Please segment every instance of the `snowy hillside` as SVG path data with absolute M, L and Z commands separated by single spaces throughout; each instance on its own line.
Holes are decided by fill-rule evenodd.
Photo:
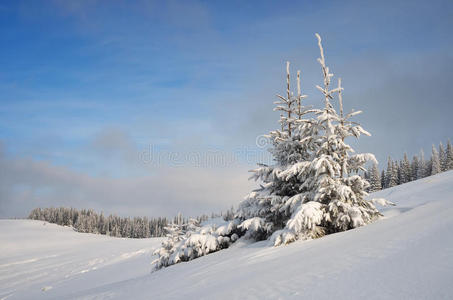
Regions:
M 231 248 L 200 258 L 188 263 L 182 263 L 150 274 L 151 249 L 158 246 L 160 239 L 145 239 L 141 240 L 119 239 L 96 235 L 75 233 L 69 229 L 37 221 L 13 220 L 0 220 L 0 299 L 112 299 L 293 299 L 451 299 L 453 295 L 453 233 L 453 170 L 382 191 L 373 195 L 395 202 L 398 206 L 383 210 L 386 218 L 368 226 L 310 241 L 299 241 L 289 245 L 275 248 L 267 246 L 265 242 L 250 244 L 238 242 Z
M 68 294 L 72 291 L 78 291 L 111 283 L 149 274 L 151 266 L 150 261 L 151 253 L 154 248 L 160 245 L 162 238 L 144 239 L 132 239 L 114 238 L 101 235 L 78 233 L 69 228 L 41 221 L 27 220 L 0 220 L 0 299 L 33 299 L 58 297 Z

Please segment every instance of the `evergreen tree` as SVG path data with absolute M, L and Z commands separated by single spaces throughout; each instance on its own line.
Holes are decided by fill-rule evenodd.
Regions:
M 98 227 L 97 225 L 98 229 L 98 232 L 101 234 L 106 234 L 107 229 L 106 226 L 106 221 L 102 212 L 99 218 Z
M 377 164 L 373 163 L 370 172 L 370 177 L 369 181 L 370 185 L 370 192 L 374 192 L 382 189 L 381 183 L 381 179 L 377 165 Z
M 363 177 L 366 181 L 370 182 L 370 175 L 371 177 L 370 172 L 370 170 L 367 170 L 363 172 Z
M 362 112 L 351 112 L 344 117 L 343 113 L 341 80 L 335 89 L 330 89 L 332 75 L 325 63 L 324 53 L 319 35 L 317 35 L 321 56 L 318 60 L 320 64 L 324 80 L 323 86 L 317 86 L 323 95 L 324 109 L 317 109 L 311 110 L 317 118 L 295 122 L 298 126 L 296 136 L 299 145 L 303 145 L 303 155 L 299 155 L 297 160 L 288 160 L 295 155 L 285 150 L 281 151 L 276 147 L 273 153 L 280 153 L 276 158 L 278 169 L 273 171 L 269 182 L 265 182 L 264 189 L 277 184 L 278 187 L 285 186 L 282 182 L 288 183 L 292 189 L 275 189 L 267 194 L 269 206 L 265 207 L 260 203 L 254 206 L 254 210 L 244 222 L 254 224 L 253 228 L 259 228 L 258 232 L 254 233 L 254 237 L 266 238 L 270 232 L 274 231 L 272 239 L 275 245 L 286 244 L 297 239 L 314 238 L 325 234 L 349 229 L 364 225 L 376 219 L 379 213 L 371 202 L 364 200 L 369 183 L 358 175 L 352 175 L 352 172 L 365 171 L 364 165 L 367 160 L 376 161 L 372 154 L 358 154 L 350 156 L 353 149 L 345 143 L 345 139 L 352 136 L 357 138 L 362 134 L 370 135 L 358 125 L 348 119 Z M 256 203 L 256 194 L 252 193 L 252 196 L 241 205 L 241 210 L 250 207 L 250 203 Z M 334 108 L 331 101 L 336 93 L 338 96 L 340 115 Z M 262 218 L 260 214 L 263 211 L 269 212 L 277 219 L 271 220 Z M 240 213 L 239 217 L 245 215 Z
M 415 155 L 414 155 L 412 160 L 411 167 L 411 180 L 417 180 L 417 175 L 419 171 L 419 161 L 417 156 Z
M 439 155 L 434 145 L 432 147 L 431 166 L 431 175 L 433 175 L 437 174 L 441 172 L 441 167 L 440 162 Z
M 404 153 L 404 156 L 400 166 L 401 177 L 400 180 L 400 184 L 406 183 L 410 181 L 412 176 L 411 165 L 408 158 L 406 153 Z
M 446 170 L 446 153 L 443 145 L 441 141 L 439 144 L 439 157 L 441 173 L 442 172 Z
M 451 144 L 450 140 L 448 140 L 447 145 L 446 152 L 445 169 L 446 170 L 452 170 L 453 168 L 453 148 Z
M 381 188 L 384 189 L 386 188 L 385 173 L 385 172 L 383 169 L 381 172 Z
M 396 163 L 392 161 L 392 160 L 389 155 L 388 160 L 388 164 L 386 172 L 386 188 L 390 188 L 395 186 L 398 185 L 398 169 Z
M 400 184 L 399 179 L 400 181 L 400 171 L 398 163 L 395 160 L 392 165 L 392 176 L 390 180 L 392 183 L 392 179 L 394 181 L 394 185 L 392 185 L 389 187 L 398 185 Z
M 159 256 L 152 262 L 155 270 L 184 261 L 188 261 L 228 247 L 239 238 L 237 224 L 233 221 L 227 222 L 223 225 L 219 226 L 212 224 L 201 227 L 200 222 L 196 219 L 188 219 L 187 223 L 179 224 L 173 223 L 164 229 L 168 232 L 167 239 L 162 243 L 162 247 L 157 249 L 153 254 Z
M 252 178 L 262 182 L 261 187 L 249 194 L 241 204 L 235 217 L 244 221 L 252 219 L 257 220 L 252 227 L 255 231 L 249 230 L 248 235 L 256 240 L 268 238 L 273 231 L 284 228 L 287 221 L 292 213 L 291 208 L 284 206 L 287 198 L 298 195 L 303 183 L 296 178 L 286 178 L 279 175 L 292 167 L 296 163 L 305 161 L 310 157 L 310 152 L 315 150 L 317 142 L 312 136 L 312 125 L 315 121 L 311 119 L 303 119 L 309 110 L 300 103 L 307 96 L 301 95 L 300 82 L 300 74 L 297 78 L 298 96 L 293 98 L 290 89 L 290 77 L 289 62 L 287 62 L 286 73 L 286 98 L 277 94 L 280 100 L 274 103 L 278 106 L 274 110 L 281 111 L 280 123 L 282 130 L 274 130 L 267 136 L 273 145 L 269 150 L 273 157 L 275 163 L 271 165 L 260 164 L 258 169 L 253 170 Z
M 435 174 L 432 174 L 432 159 L 431 157 L 428 161 L 427 159 L 426 166 L 425 177 L 428 177 Z
M 424 156 L 424 152 L 425 151 L 421 150 L 418 162 L 419 162 L 419 166 L 418 170 L 417 179 L 419 179 L 423 178 L 427 176 L 427 167 L 426 162 Z
M 151 237 L 151 233 L 149 223 L 149 221 L 147 217 L 144 217 L 142 220 L 142 234 L 141 236 L 145 237 L 143 238 L 147 238 Z

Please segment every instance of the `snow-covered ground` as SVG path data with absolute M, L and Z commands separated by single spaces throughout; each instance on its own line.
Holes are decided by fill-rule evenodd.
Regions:
M 453 170 L 376 193 L 372 197 L 384 197 L 398 206 L 383 210 L 386 218 L 368 226 L 310 241 L 300 241 L 290 245 L 276 248 L 267 246 L 265 242 L 250 244 L 238 242 L 231 248 L 200 258 L 188 263 L 182 263 L 150 274 L 151 249 L 158 246 L 160 239 L 119 239 L 96 235 L 76 233 L 70 229 L 37 221 L 19 220 L 0 220 L 0 299 L 163 299 L 368 299 L 453 299 Z
M 101 235 L 78 233 L 69 228 L 41 221 L 27 220 L 0 220 L 0 299 L 45 299 L 52 298 L 59 299 L 76 291 L 80 291 L 149 274 L 151 267 L 150 261 L 153 250 L 160 245 L 162 238 L 144 239 L 130 239 L 109 237 Z

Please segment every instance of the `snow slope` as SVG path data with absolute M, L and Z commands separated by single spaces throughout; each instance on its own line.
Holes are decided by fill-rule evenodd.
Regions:
M 11 299 L 250 299 L 453 299 L 453 170 L 376 193 L 372 197 L 384 197 L 398 205 L 384 211 L 385 218 L 368 226 L 310 241 L 299 241 L 290 245 L 276 248 L 267 246 L 265 242 L 250 244 L 238 242 L 231 248 L 200 258 L 188 263 L 183 263 L 149 274 L 150 249 L 158 244 L 158 239 L 138 240 L 125 240 L 72 232 L 68 229 L 35 221 L 0 221 L 0 299 L 11 294 Z
M 78 291 L 149 274 L 151 268 L 150 261 L 151 253 L 161 242 L 162 238 L 144 239 L 132 239 L 114 238 L 101 235 L 78 233 L 69 228 L 41 221 L 29 220 L 0 220 L 0 299 L 38 299 L 59 298 L 73 291 Z

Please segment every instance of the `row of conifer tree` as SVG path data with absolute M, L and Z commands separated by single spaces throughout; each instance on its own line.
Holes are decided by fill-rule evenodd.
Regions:
M 46 221 L 52 223 L 64 226 L 72 226 L 77 232 L 102 234 L 115 237 L 138 238 L 162 237 L 167 235 L 167 228 L 169 224 L 177 224 L 179 225 L 188 223 L 189 218 L 185 217 L 180 213 L 173 218 L 161 217 L 156 218 L 140 217 L 120 217 L 116 215 L 110 215 L 106 216 L 101 212 L 100 214 L 91 209 L 86 209 L 78 210 L 74 208 L 61 207 L 37 208 L 32 210 L 28 217 L 29 219 Z M 210 217 L 218 217 L 222 216 L 226 219 L 232 219 L 233 207 L 225 212 L 221 212 L 220 214 L 212 213 Z M 207 220 L 209 216 L 205 214 L 193 218 L 199 222 Z
M 387 167 L 380 172 L 376 164 L 373 164 L 369 170 L 365 173 L 365 177 L 370 184 L 369 191 L 372 192 L 402 184 L 453 169 L 453 148 L 449 140 L 445 149 L 441 142 L 437 150 L 433 144 L 432 149 L 431 157 L 426 161 L 423 150 L 420 151 L 419 155 L 414 155 L 411 162 L 408 158 L 407 154 L 405 153 L 402 160 L 398 161 L 393 161 L 391 157 L 388 158 Z

